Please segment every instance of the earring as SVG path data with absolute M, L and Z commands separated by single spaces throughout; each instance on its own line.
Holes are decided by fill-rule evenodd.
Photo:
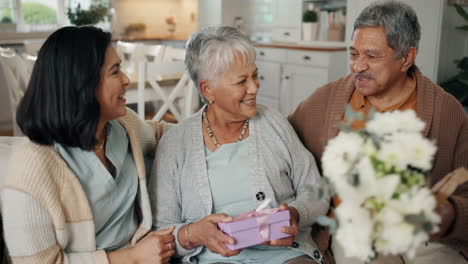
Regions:
M 214 100 L 208 100 L 208 104 L 213 104 L 214 102 Z

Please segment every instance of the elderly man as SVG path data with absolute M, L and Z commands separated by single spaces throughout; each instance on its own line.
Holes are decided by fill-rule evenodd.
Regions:
M 364 9 L 355 22 L 350 51 L 350 64 L 351 74 L 320 88 L 298 106 L 294 113 L 290 115 L 289 119 L 305 146 L 313 153 L 319 163 L 328 140 L 336 136 L 339 130 L 334 125 L 344 119 L 344 105 L 349 104 L 354 110 L 367 114 L 371 107 L 381 112 L 413 109 L 426 124 L 424 135 L 436 141 L 438 149 L 429 180 L 432 185 L 454 170 L 460 167 L 468 167 L 468 119 L 460 104 L 450 95 L 422 74 L 414 63 L 420 38 L 420 27 L 414 10 L 403 2 L 386 1 L 374 3 Z M 464 263 L 468 256 L 468 184 L 464 184 L 445 202 L 438 204 L 437 210 L 442 218 L 439 232 L 432 236 L 432 242 L 420 249 L 415 261 L 423 263 Z M 334 245 L 332 246 L 337 263 L 353 263 L 353 261 L 343 257 L 341 249 Z M 430 256 L 430 260 L 423 260 L 423 256 Z M 398 256 L 399 264 L 402 259 Z

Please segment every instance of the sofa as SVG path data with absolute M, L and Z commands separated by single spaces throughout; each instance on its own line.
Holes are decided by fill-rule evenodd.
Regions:
M 0 136 L 0 186 L 4 185 L 3 184 L 3 180 L 5 176 L 7 171 L 8 163 L 12 151 L 15 146 L 22 144 L 29 140 L 25 137 L 10 137 Z M 1 219 L 1 209 L 2 207 L 0 198 L 0 264 L 6 264 L 10 263 L 3 238 L 3 225 Z M 0 188 L 0 196 L 1 198 L 2 188 Z

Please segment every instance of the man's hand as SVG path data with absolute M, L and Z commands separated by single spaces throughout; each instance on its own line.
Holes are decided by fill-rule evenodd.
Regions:
M 430 241 L 434 241 L 439 239 L 445 235 L 449 231 L 451 226 L 453 225 L 455 218 L 455 209 L 451 202 L 446 199 L 442 199 L 444 200 L 438 200 L 438 202 L 437 206 L 435 210 L 440 216 L 441 217 L 441 221 L 439 225 L 439 231 L 430 235 Z

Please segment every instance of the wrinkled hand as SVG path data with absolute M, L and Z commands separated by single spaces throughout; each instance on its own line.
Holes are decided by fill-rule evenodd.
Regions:
M 190 224 L 189 228 L 191 244 L 199 245 L 203 245 L 211 251 L 225 257 L 228 257 L 236 255 L 240 253 L 240 250 L 232 251 L 227 248 L 224 244 L 235 244 L 235 240 L 228 236 L 218 229 L 217 223 L 222 222 L 229 222 L 234 220 L 234 218 L 225 214 L 213 214 L 206 217 L 197 222 Z
M 280 246 L 284 247 L 291 246 L 295 238 L 299 231 L 298 230 L 298 224 L 299 216 L 297 210 L 293 207 L 289 207 L 287 204 L 283 203 L 278 207 L 281 211 L 285 210 L 289 210 L 290 214 L 290 221 L 291 225 L 288 227 L 281 227 L 280 231 L 287 234 L 291 235 L 290 237 L 282 238 L 284 239 L 273 240 L 267 243 L 269 245 L 276 246 Z
M 439 231 L 430 235 L 430 241 L 434 241 L 439 239 L 446 234 L 449 230 L 454 221 L 455 217 L 455 210 L 451 202 L 446 199 L 442 199 L 444 200 L 438 200 L 438 203 L 436 209 L 435 207 L 435 212 L 439 214 L 441 218 L 441 222 L 439 224 Z
M 131 253 L 135 261 L 134 263 L 144 264 L 149 263 L 153 264 L 156 263 L 160 264 L 164 263 L 168 263 L 170 259 L 175 253 L 175 249 L 176 245 L 174 236 L 172 234 L 174 227 L 171 227 L 166 229 L 157 231 L 150 232 L 132 248 Z

